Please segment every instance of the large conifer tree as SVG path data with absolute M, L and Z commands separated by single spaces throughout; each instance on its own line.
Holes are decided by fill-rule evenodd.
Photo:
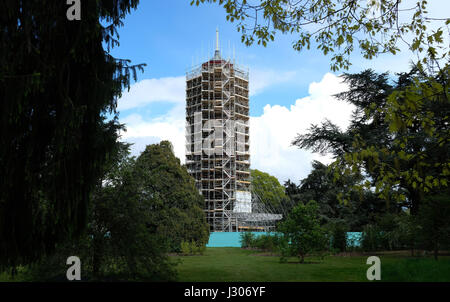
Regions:
M 64 1 L 54 0 L 26 1 L 4 0 L 0 12 L 0 224 L 0 265 L 7 266 L 28 263 L 53 250 L 56 244 L 69 237 L 78 235 L 85 227 L 89 196 L 101 172 L 105 159 L 115 146 L 118 127 L 116 105 L 123 87 L 129 85 L 130 72 L 143 66 L 128 66 L 129 61 L 116 59 L 109 54 L 109 48 L 117 44 L 116 27 L 121 25 L 121 19 L 138 4 L 138 0 L 115 0 L 81 1 L 81 21 L 68 21 L 66 14 L 70 6 Z

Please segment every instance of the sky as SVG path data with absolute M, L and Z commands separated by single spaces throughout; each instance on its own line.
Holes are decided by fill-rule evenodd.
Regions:
M 117 58 L 130 59 L 132 64 L 147 63 L 143 73 L 138 73 L 138 80 L 132 83 L 130 90 L 124 90 L 118 102 L 119 121 L 126 125 L 127 131 L 122 133 L 122 140 L 134 144 L 131 148 L 132 155 L 139 155 L 146 145 L 168 140 L 173 144 L 175 154 L 184 164 L 185 136 L 185 75 L 187 70 L 211 57 L 213 53 L 217 27 L 220 35 L 220 46 L 222 57 L 233 57 L 233 48 L 237 64 L 248 68 L 250 76 L 250 153 L 251 168 L 261 170 L 277 177 L 281 184 L 289 179 L 297 183 L 309 174 L 313 159 L 328 163 L 332 160 L 329 156 L 321 156 L 290 145 L 298 134 L 304 134 L 311 124 L 320 124 L 326 117 L 344 130 L 348 125 L 353 107 L 345 102 L 338 101 L 331 95 L 348 89 L 338 76 L 343 72 L 330 72 L 330 57 L 325 56 L 318 50 L 297 52 L 292 47 L 295 36 L 277 34 L 274 41 L 263 47 L 255 44 L 249 47 L 240 42 L 241 35 L 236 29 L 236 25 L 227 21 L 225 10 L 216 4 L 190 6 L 190 0 L 168 0 L 164 1 L 140 1 L 139 7 L 124 19 L 124 26 L 118 29 L 120 45 L 112 50 L 111 54 Z M 372 60 L 365 60 L 357 53 L 352 56 L 352 65 L 347 72 L 355 73 L 371 67 L 378 72 L 399 72 L 408 70 L 412 56 L 404 47 L 398 55 L 384 55 Z M 434 0 L 430 11 L 436 11 L 439 17 L 447 17 L 438 14 L 450 11 L 450 1 Z

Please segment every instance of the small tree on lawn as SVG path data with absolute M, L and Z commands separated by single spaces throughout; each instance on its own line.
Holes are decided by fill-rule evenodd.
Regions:
M 300 263 L 304 263 L 304 257 L 309 253 L 321 250 L 325 248 L 325 232 L 321 227 L 319 221 L 319 208 L 317 203 L 313 200 L 305 205 L 300 203 L 295 207 L 284 222 L 280 225 L 279 230 L 283 234 L 284 242 L 281 249 L 283 256 L 296 256 L 300 258 Z

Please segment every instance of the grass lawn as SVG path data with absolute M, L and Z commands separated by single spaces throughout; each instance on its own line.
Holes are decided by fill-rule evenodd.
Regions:
M 242 281 L 274 281 L 335 281 L 339 282 L 366 281 L 366 272 L 369 266 L 366 262 L 368 256 L 328 256 L 323 260 L 317 257 L 305 257 L 306 264 L 300 264 L 296 258 L 289 259 L 288 263 L 280 263 L 278 256 L 264 256 L 261 252 L 229 247 L 231 248 L 207 248 L 205 254 L 200 256 L 173 256 L 172 259 L 181 261 L 177 267 L 179 275 L 179 281 L 210 281 L 235 282 Z M 450 281 L 450 256 L 441 257 L 437 262 L 431 258 L 414 258 L 396 255 L 379 255 L 381 262 L 381 281 Z
M 367 281 L 366 272 L 369 266 L 366 262 L 368 256 L 376 254 L 353 256 L 327 256 L 322 260 L 317 257 L 306 257 L 304 265 L 299 263 L 297 258 L 290 258 L 287 263 L 280 263 L 278 256 L 269 256 L 259 251 L 228 247 L 220 248 L 207 248 L 204 255 L 190 256 L 169 256 L 172 261 L 179 262 L 177 266 L 178 274 L 178 281 L 196 282 L 206 281 L 213 282 L 217 281 L 228 282 L 250 282 L 279 281 L 291 282 L 295 281 L 340 282 Z M 409 257 L 407 252 L 388 252 L 377 255 L 381 261 L 381 281 L 413 281 L 450 282 L 450 256 L 440 256 L 437 262 L 431 257 Z M 25 268 L 19 268 L 19 275 L 13 280 L 7 272 L 0 273 L 0 281 L 31 281 Z

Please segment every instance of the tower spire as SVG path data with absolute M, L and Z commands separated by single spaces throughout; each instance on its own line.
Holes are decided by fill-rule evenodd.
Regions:
M 219 39 L 219 31 L 217 27 L 216 29 L 216 47 L 215 52 L 214 59 L 219 59 L 221 58 L 220 54 Z
M 216 51 L 219 51 L 219 31 L 217 27 L 216 30 Z

